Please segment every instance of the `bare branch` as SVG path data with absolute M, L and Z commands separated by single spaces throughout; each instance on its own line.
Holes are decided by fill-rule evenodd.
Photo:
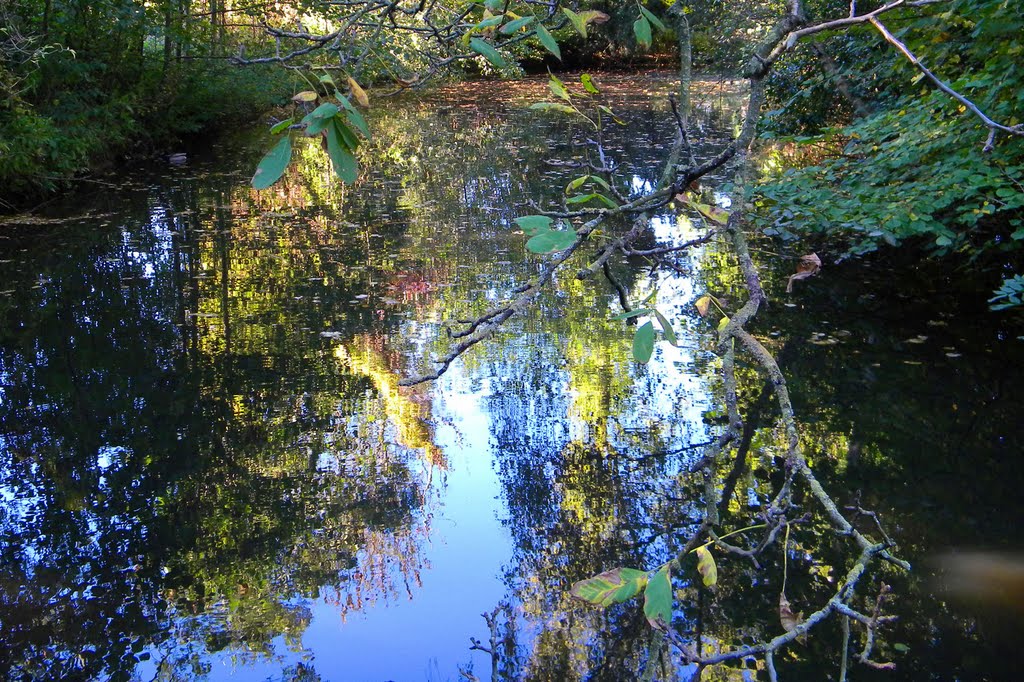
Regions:
M 996 130 L 1013 135 L 1024 137 L 1024 123 L 1012 127 L 1001 124 L 993 120 L 981 111 L 976 105 L 939 78 L 929 69 L 875 17 L 871 17 L 869 21 L 882 35 L 885 39 L 899 51 L 917 68 L 942 91 L 960 103 L 982 120 L 985 125 L 991 130 L 984 148 L 985 151 L 990 151 L 994 144 L 994 134 Z

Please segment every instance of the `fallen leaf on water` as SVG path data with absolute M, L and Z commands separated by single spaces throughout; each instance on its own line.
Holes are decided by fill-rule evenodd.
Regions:
M 787 284 L 786 293 L 792 293 L 794 280 L 799 280 L 806 279 L 815 275 L 819 272 L 822 266 L 821 259 L 814 253 L 802 256 L 797 267 L 797 272 L 790 276 Z

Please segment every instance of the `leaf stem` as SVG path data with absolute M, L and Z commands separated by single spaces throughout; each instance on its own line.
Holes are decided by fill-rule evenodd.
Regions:
M 761 528 L 765 528 L 768 524 L 758 524 L 750 526 L 744 528 L 732 531 L 709 541 L 692 549 L 687 553 L 693 553 L 701 548 L 705 548 L 710 545 L 715 544 L 720 540 L 723 540 L 731 536 L 742 533 L 747 531 Z
M 788 545 L 790 526 L 787 521 L 784 543 L 783 560 L 784 558 L 784 570 L 782 588 L 782 593 L 785 593 L 787 579 L 788 559 Z

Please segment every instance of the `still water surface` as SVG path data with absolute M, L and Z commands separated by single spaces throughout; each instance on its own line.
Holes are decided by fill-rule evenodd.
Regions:
M 692 302 L 706 291 L 739 300 L 738 270 L 725 250 L 712 243 L 678 259 L 676 275 L 653 279 L 641 261 L 614 266 L 635 304 L 653 292 L 681 338 L 678 348 L 661 343 L 646 368 L 630 361 L 631 327 L 617 320 L 617 295 L 603 280 L 577 281 L 568 273 L 529 315 L 514 319 L 498 339 L 474 348 L 437 381 L 409 389 L 397 385 L 447 349 L 450 324 L 477 316 L 537 272 L 540 260 L 526 252 L 511 220 L 555 199 L 579 171 L 564 162 L 596 160 L 586 129 L 525 108 L 545 95 L 542 80 L 452 89 L 374 108 L 362 179 L 353 187 L 339 186 L 317 146 L 300 147 L 295 170 L 269 192 L 253 192 L 247 182 L 264 143 L 242 135 L 191 155 L 186 167 L 133 171 L 76 198 L 0 227 L 0 667 L 11 679 L 420 680 L 491 679 L 492 659 L 482 648 L 500 639 L 499 679 L 635 679 L 645 666 L 649 629 L 634 604 L 597 612 L 568 598 L 571 582 L 615 566 L 657 567 L 698 518 L 704 481 L 683 474 L 718 428 L 720 387 L 709 324 L 694 313 Z M 896 672 L 857 669 L 857 679 L 1011 679 L 1015 613 L 949 603 L 931 592 L 927 558 L 944 547 L 1021 548 L 1021 342 L 973 299 L 962 306 L 944 297 L 945 282 L 921 275 L 862 264 L 830 268 L 788 297 L 781 292 L 798 253 L 761 253 L 774 303 L 755 330 L 780 357 L 791 381 L 814 466 L 839 500 L 879 510 L 916 572 L 882 576 L 897 588 L 890 608 L 902 617 L 879 648 Z M 760 569 L 722 557 L 720 593 L 711 596 L 690 575 L 677 577 L 678 623 L 712 649 L 780 632 L 774 605 L 782 561 L 777 556 Z M 666 73 L 598 78 L 609 103 L 630 125 L 607 130 L 603 141 L 624 193 L 650 187 L 671 134 Z M 772 496 L 780 439 L 753 369 L 741 369 L 750 427 L 743 461 L 722 471 L 736 528 Z M 829 592 L 847 559 L 808 528 L 789 558 L 790 600 L 809 606 Z M 736 124 L 738 102 L 721 83 L 706 83 L 697 98 L 701 158 L 719 150 Z M 787 679 L 836 679 L 839 635 L 836 627 L 781 660 Z M 655 217 L 651 246 L 700 234 L 691 218 L 669 209 Z M 750 661 L 742 668 L 711 669 L 704 679 L 765 679 Z M 664 666 L 655 679 L 685 679 L 690 671 Z M 711 182 L 708 197 L 729 201 Z

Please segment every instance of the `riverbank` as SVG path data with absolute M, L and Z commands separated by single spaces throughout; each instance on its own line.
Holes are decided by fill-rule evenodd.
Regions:
M 32 100 L 12 98 L 7 107 L 0 107 L 0 214 L 28 210 L 93 176 L 107 172 L 121 164 L 150 157 L 169 156 L 200 139 L 218 135 L 235 126 L 249 124 L 267 110 L 286 101 L 293 88 L 289 74 L 267 66 L 240 68 L 223 61 L 186 62 L 168 71 L 156 68 L 141 75 L 134 85 L 121 91 L 116 85 L 91 78 L 85 88 L 56 86 L 50 91 L 40 91 Z

